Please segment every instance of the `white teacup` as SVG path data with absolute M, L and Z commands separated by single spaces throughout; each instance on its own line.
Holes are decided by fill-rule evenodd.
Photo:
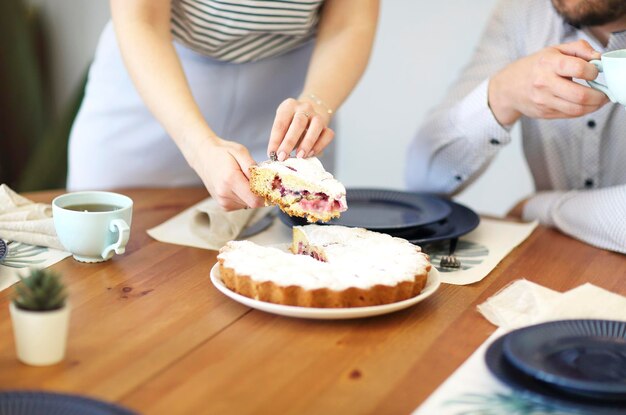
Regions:
M 73 256 L 78 261 L 91 263 L 107 261 L 115 254 L 123 254 L 130 234 L 133 201 L 129 197 L 112 192 L 86 191 L 65 194 L 57 197 L 52 201 L 54 226 L 61 243 Z
M 602 92 L 613 102 L 626 106 L 626 48 L 605 53 L 601 56 L 601 60 L 595 60 L 589 61 L 598 68 L 599 72 L 603 72 L 606 80 L 606 86 L 595 81 L 587 81 L 588 85 Z

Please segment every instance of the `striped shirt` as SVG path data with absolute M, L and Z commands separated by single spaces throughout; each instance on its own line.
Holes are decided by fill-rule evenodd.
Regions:
M 410 188 L 450 194 L 458 192 L 480 175 L 500 149 L 511 141 L 510 131 L 499 124 L 488 107 L 488 90 L 489 78 L 508 64 L 548 46 L 584 39 L 600 52 L 626 48 L 626 32 L 612 33 L 606 48 L 584 29 L 577 29 L 564 22 L 554 9 L 550 0 L 502 0 L 490 20 L 471 61 L 448 93 L 443 103 L 430 114 L 412 143 L 408 154 L 407 181 Z M 520 119 L 524 152 L 538 192 L 529 199 L 524 208 L 524 219 L 536 219 L 546 225 L 555 226 L 565 233 L 599 247 L 626 253 L 626 111 L 622 105 L 609 103 L 595 112 L 579 118 L 549 120 L 524 117 Z M 503 171 L 503 175 L 516 173 Z
M 296 48 L 312 39 L 315 35 L 323 0 L 187 0 L 173 0 L 171 18 L 172 32 L 174 39 L 195 51 L 218 60 L 236 63 L 243 63 L 280 55 Z

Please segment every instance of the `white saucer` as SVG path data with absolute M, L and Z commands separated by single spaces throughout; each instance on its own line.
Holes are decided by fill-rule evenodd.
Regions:
M 234 300 L 246 306 L 270 313 L 291 317 L 317 319 L 348 319 L 368 317 L 385 314 L 401 310 L 410 307 L 432 295 L 440 287 L 440 278 L 439 273 L 433 265 L 428 275 L 426 286 L 419 295 L 399 302 L 383 305 L 363 307 L 345 308 L 315 308 L 283 305 L 271 303 L 253 299 L 234 292 L 224 285 L 219 274 L 219 265 L 217 262 L 211 270 L 210 275 L 211 280 L 215 287 L 224 294 Z

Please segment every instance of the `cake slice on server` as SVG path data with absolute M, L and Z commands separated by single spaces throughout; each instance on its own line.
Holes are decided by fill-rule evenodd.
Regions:
M 341 213 L 347 209 L 346 194 L 345 187 L 324 169 L 320 161 L 316 157 L 306 158 L 289 158 L 284 161 L 274 161 L 268 160 L 250 168 L 250 187 L 252 192 L 264 198 L 267 204 L 274 204 L 290 216 L 305 217 L 308 222 L 326 222 L 333 218 L 339 217 Z

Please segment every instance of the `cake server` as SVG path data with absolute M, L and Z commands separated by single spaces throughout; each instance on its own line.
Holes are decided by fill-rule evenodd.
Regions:
M 276 217 L 274 212 L 271 212 L 266 215 L 251 225 L 247 227 L 238 235 L 237 239 L 244 239 L 250 237 L 259 233 L 263 231 L 268 228 L 272 224 Z

